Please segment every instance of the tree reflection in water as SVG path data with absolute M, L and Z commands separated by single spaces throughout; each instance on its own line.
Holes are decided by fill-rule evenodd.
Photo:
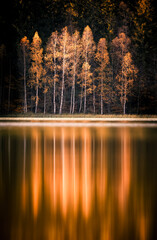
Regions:
M 60 127 L 28 128 L 13 129 L 1 131 L 0 142 L 2 148 L 6 142 L 8 151 L 1 153 L 0 201 L 3 208 L 1 212 L 1 220 L 3 220 L 3 226 L 8 225 L 8 232 L 2 231 L 2 236 L 10 235 L 10 239 L 103 239 L 136 239 L 145 240 L 153 238 L 155 231 L 153 227 L 155 220 L 153 210 L 157 197 L 154 186 L 156 177 L 152 168 L 156 167 L 155 158 L 157 152 L 156 148 L 152 148 L 157 140 L 156 135 L 150 135 L 157 129 L 142 129 L 122 127 L 123 128 L 90 128 L 70 127 L 68 128 Z M 7 209 L 5 200 L 3 196 L 5 191 L 10 207 Z M 3 217 L 4 211 L 7 217 L 8 223 Z M 151 155 L 151 166 L 149 166 L 149 161 Z M 149 177 L 151 180 L 147 181 Z

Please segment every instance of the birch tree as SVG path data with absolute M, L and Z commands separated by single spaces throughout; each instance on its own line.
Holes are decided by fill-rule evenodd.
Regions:
M 88 25 L 87 25 L 84 30 L 83 32 L 82 39 L 82 51 L 83 67 L 82 67 L 84 74 L 81 74 L 84 76 L 83 80 L 82 89 L 81 91 L 83 92 L 84 89 L 84 92 L 82 97 L 82 93 L 81 94 L 80 109 L 81 111 L 82 105 L 82 98 L 84 96 L 84 113 L 86 113 L 86 103 L 89 90 L 87 93 L 87 82 L 90 78 L 87 79 L 87 72 L 89 75 L 89 68 L 91 71 L 91 66 L 90 68 L 92 62 L 91 61 L 94 56 L 95 50 L 96 48 L 95 43 L 93 37 L 92 31 Z M 92 73 L 93 72 L 90 72 L 90 77 Z M 89 88 L 89 83 L 88 86 Z M 84 69 L 85 68 L 87 69 Z
M 70 109 L 70 113 L 72 113 L 73 114 L 75 110 L 75 95 L 76 81 L 79 77 L 80 73 L 79 74 L 80 62 L 80 57 L 82 49 L 81 41 L 79 32 L 76 30 L 72 36 L 72 47 L 71 51 L 70 66 L 71 85 L 71 94 Z
M 24 113 L 27 113 L 27 76 L 28 66 L 29 50 L 29 41 L 26 36 L 22 38 L 20 42 L 21 49 L 22 55 L 23 61 L 22 59 L 23 70 L 23 74 L 24 90 Z
M 35 89 L 36 94 L 35 95 L 35 112 L 36 114 L 38 109 L 39 95 L 39 90 L 41 79 L 42 72 L 43 52 L 43 48 L 41 48 L 42 41 L 39 36 L 38 33 L 39 32 L 35 32 L 32 43 L 31 44 L 30 50 L 31 50 L 30 54 L 31 60 L 32 61 L 30 69 L 31 79 L 30 83 Z
M 69 51 L 70 49 L 71 39 L 69 34 L 68 31 L 67 27 L 66 27 L 62 29 L 62 32 L 60 36 L 60 51 L 59 58 L 61 63 L 62 69 L 62 77 L 61 88 L 60 105 L 59 110 L 59 114 L 62 114 L 63 104 L 64 96 L 65 80 L 67 79 L 65 79 L 68 74 L 69 67 L 70 51 Z

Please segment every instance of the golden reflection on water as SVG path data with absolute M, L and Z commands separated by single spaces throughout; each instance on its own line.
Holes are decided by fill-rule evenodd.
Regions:
M 13 167 L 13 165 L 9 166 L 10 162 L 14 160 L 17 165 L 16 172 L 11 171 L 8 175 L 16 178 L 16 191 L 12 196 L 10 204 L 17 202 L 15 205 L 14 216 L 11 220 L 12 231 L 10 239 L 40 239 L 59 239 L 102 239 L 106 240 L 113 239 L 138 239 L 143 240 L 150 239 L 151 209 L 150 196 L 145 195 L 145 180 L 142 174 L 143 168 L 139 173 L 138 164 L 145 164 L 144 159 L 148 159 L 146 151 L 138 158 L 138 141 L 141 137 L 141 133 L 137 137 L 137 132 L 125 127 L 116 129 L 108 128 L 59 128 L 47 128 L 26 128 L 11 133 L 17 136 L 19 144 L 11 147 L 13 137 L 9 130 L 8 141 L 8 152 L 7 157 L 9 161 L 8 168 Z M 3 188 L 4 180 L 2 176 L 0 179 L 0 198 L 3 205 Z

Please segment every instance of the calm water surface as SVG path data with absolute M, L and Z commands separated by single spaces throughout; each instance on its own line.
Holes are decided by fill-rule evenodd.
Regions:
M 0 239 L 23 240 L 50 240 L 66 239 L 69 240 L 121 240 L 125 239 L 138 240 L 157 239 L 157 128 L 143 127 L 0 127 Z

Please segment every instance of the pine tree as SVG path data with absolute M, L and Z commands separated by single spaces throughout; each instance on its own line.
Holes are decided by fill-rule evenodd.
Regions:
M 38 33 L 39 32 L 35 32 L 32 43 L 31 44 L 31 48 L 30 46 L 31 51 L 30 55 L 32 63 L 31 64 L 30 70 L 31 78 L 30 84 L 34 87 L 36 92 L 35 101 L 35 112 L 36 114 L 38 109 L 39 95 L 39 90 L 41 79 L 42 72 L 43 52 L 43 48 L 41 48 L 42 41 L 39 36 Z

